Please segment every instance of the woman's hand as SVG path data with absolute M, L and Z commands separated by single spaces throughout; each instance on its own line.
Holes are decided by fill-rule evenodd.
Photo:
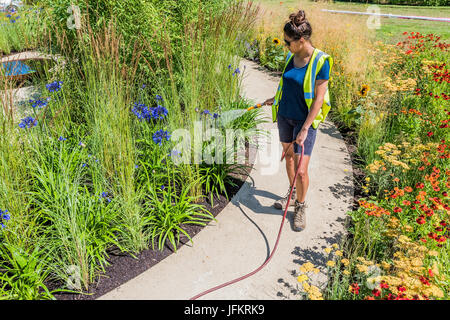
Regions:
M 273 105 L 274 101 L 274 98 L 269 98 L 271 99 L 268 99 L 262 103 L 260 104 L 263 105 Z
M 308 128 L 302 128 L 298 134 L 295 141 L 299 146 L 302 146 L 307 137 L 308 132 Z

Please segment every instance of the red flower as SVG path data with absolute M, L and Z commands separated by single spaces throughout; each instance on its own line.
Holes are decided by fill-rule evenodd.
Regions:
M 378 289 L 374 289 L 373 288 L 372 293 L 375 297 L 379 297 L 381 293 Z
M 403 292 L 407 290 L 406 289 L 404 286 L 400 286 L 397 288 L 399 292 Z
M 422 214 L 420 217 L 416 219 L 416 222 L 421 225 L 426 223 L 426 220 L 424 216 Z
M 359 283 L 354 283 L 350 286 L 352 287 L 350 288 L 352 293 L 355 294 L 359 294 L 359 290 L 360 288 L 358 284 Z
M 430 277 L 433 277 L 434 275 L 431 269 L 428 269 L 428 273 Z
M 432 239 L 434 239 L 438 236 L 436 235 L 438 234 L 432 232 L 428 233 L 428 237 Z
M 416 186 L 417 189 L 423 189 L 424 188 L 424 184 L 422 183 L 417 183 Z
M 442 243 L 446 241 L 446 237 L 442 235 L 440 235 L 435 238 L 435 239 L 438 243 Z
M 398 207 L 395 207 L 394 209 L 394 213 L 395 212 L 397 213 L 402 212 L 402 208 Z
M 389 286 L 386 282 L 382 281 L 380 284 L 380 287 L 383 289 L 388 289 L 389 287 Z
M 427 134 L 428 137 L 431 137 L 433 134 L 433 132 L 429 131 Z
M 430 283 L 426 277 L 422 276 L 419 277 L 421 278 L 419 278 L 422 283 L 429 286 L 430 284 Z

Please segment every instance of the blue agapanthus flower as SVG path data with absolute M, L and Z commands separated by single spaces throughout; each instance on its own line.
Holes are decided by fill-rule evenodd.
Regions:
M 58 141 L 66 141 L 67 139 L 61 136 L 58 138 Z
M 232 75 L 235 76 L 233 75 L 240 74 L 240 69 L 238 68 L 236 68 Z
M 156 100 L 158 101 L 162 101 L 163 99 L 161 95 L 156 95 Z
M 213 119 L 217 119 L 220 115 L 217 113 L 215 113 L 212 115 Z
M 48 98 L 43 99 L 39 98 L 35 99 L 36 100 L 30 99 L 29 101 L 33 108 L 41 108 L 46 107 L 50 99 Z
M 210 111 L 206 109 L 200 114 L 205 115 L 211 115 Z
M 150 120 L 151 120 L 153 116 L 151 108 L 142 103 L 137 102 L 134 104 L 134 108 L 133 106 L 132 111 L 140 121 L 145 120 L 149 121 Z
M 61 90 L 61 87 L 63 83 L 62 81 L 55 81 L 51 83 L 46 85 L 47 90 L 50 92 L 56 92 Z
M 3 229 L 4 228 L 6 227 L 4 223 L 2 222 L 6 221 L 5 222 L 10 220 L 10 213 L 9 215 L 8 210 L 3 210 L 5 211 L 0 210 L 0 225 Z
M 152 108 L 152 115 L 154 119 L 163 119 L 168 114 L 168 110 L 164 107 L 160 105 L 159 105 L 156 107 Z
M 30 116 L 23 119 L 21 119 L 21 123 L 19 123 L 19 127 L 23 129 L 28 128 L 30 128 L 36 126 L 38 122 L 37 120 Z
M 169 157 L 173 157 L 180 156 L 181 152 L 175 149 L 173 149 L 168 155 Z
M 164 139 L 167 141 L 170 139 L 170 133 L 169 135 L 168 131 L 165 131 L 161 129 L 154 133 L 152 138 L 155 143 L 159 145 L 161 145 Z
M 111 201 L 111 200 L 109 196 L 109 193 L 106 192 L 102 192 L 100 196 L 99 195 L 100 200 L 105 199 L 109 204 Z

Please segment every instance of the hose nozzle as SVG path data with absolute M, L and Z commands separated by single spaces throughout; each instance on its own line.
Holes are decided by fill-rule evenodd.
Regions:
M 247 111 L 248 111 L 262 107 L 262 105 L 261 104 L 257 104 L 255 105 L 248 108 L 247 107 Z

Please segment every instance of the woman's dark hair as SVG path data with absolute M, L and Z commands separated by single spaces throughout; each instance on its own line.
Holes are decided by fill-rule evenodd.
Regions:
M 289 21 L 285 24 L 284 29 L 285 34 L 292 38 L 296 40 L 302 37 L 306 40 L 310 40 L 311 35 L 312 33 L 312 29 L 310 24 L 306 17 L 304 10 L 300 10 L 296 13 L 289 14 Z

